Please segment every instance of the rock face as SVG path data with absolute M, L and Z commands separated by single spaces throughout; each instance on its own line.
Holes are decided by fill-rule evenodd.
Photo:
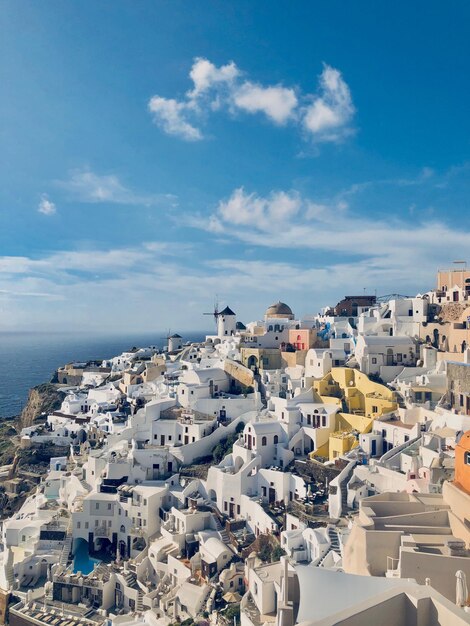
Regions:
M 50 413 L 60 408 L 63 397 L 58 390 L 58 386 L 51 383 L 44 383 L 30 389 L 27 403 L 22 412 L 20 418 L 20 425 L 22 429 L 32 425 L 38 416 L 44 413 Z

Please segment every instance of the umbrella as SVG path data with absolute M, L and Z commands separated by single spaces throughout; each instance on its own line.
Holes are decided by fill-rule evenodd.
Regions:
M 456 577 L 456 604 L 461 607 L 466 606 L 468 597 L 468 591 L 465 573 L 461 570 L 458 570 L 455 575 Z
M 236 592 L 231 592 L 229 591 L 222 596 L 224 600 L 228 603 L 237 603 L 241 601 L 241 595 Z

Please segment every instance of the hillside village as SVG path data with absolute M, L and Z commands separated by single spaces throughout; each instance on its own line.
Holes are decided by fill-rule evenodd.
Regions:
M 149 626 L 231 624 L 246 626 L 293 626 L 297 624 L 466 624 L 470 623 L 469 593 L 470 573 L 470 270 L 439 270 L 435 290 L 414 296 L 349 296 L 314 316 L 300 318 L 282 301 L 269 306 L 259 320 L 243 323 L 229 306 L 215 313 L 216 331 L 199 343 L 189 343 L 175 333 L 164 348 L 138 347 L 105 360 L 66 364 L 55 373 L 58 407 L 28 421 L 18 434 L 19 455 L 30 459 L 19 476 L 14 462 L 0 468 L 0 494 L 3 499 L 0 563 L 0 614 L 13 626 Z M 8 508 L 28 480 L 29 488 L 17 507 Z

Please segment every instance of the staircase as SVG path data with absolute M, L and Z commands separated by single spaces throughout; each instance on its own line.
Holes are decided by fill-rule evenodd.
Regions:
M 340 487 L 341 491 L 341 507 L 343 516 L 348 509 L 347 496 L 347 484 L 345 480 L 341 485 Z
M 70 559 L 71 554 L 72 550 L 73 537 L 72 530 L 72 520 L 70 520 L 67 527 L 66 536 L 60 557 L 59 564 L 66 567 Z
M 14 570 L 12 562 L 7 562 L 4 567 L 6 581 L 7 581 L 10 591 L 14 588 L 15 581 L 14 574 Z M 4 554 L 4 559 L 5 557 L 5 551 Z
M 341 550 L 340 545 L 339 538 L 338 534 L 336 530 L 333 526 L 329 526 L 327 527 L 327 531 L 330 541 L 330 548 L 339 554 L 341 554 Z
M 143 595 L 142 591 L 138 590 L 138 594 L 137 598 L 136 609 L 138 612 L 142 612 L 144 608 L 143 605 Z
M 168 560 L 168 556 L 176 556 L 179 552 L 178 548 L 172 543 L 168 543 L 158 549 L 157 558 L 158 561 L 167 562 Z
M 227 531 L 222 525 L 218 517 L 214 516 L 215 521 L 216 525 L 216 529 L 219 533 L 222 541 L 226 544 L 231 544 L 230 537 Z
M 136 583 L 137 578 L 135 573 L 131 571 L 127 570 L 124 574 L 124 578 L 127 586 L 132 587 L 134 587 Z
M 341 549 L 338 534 L 336 530 L 333 526 L 327 526 L 327 533 L 330 541 L 330 545 L 327 551 L 320 560 L 317 565 L 317 567 L 324 567 L 324 563 L 326 559 L 330 554 L 331 552 L 335 552 L 339 555 L 341 555 Z

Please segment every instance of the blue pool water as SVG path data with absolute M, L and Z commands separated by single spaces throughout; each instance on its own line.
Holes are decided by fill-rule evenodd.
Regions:
M 84 575 L 86 575 L 93 571 L 96 564 L 100 563 L 99 559 L 94 559 L 89 556 L 88 547 L 88 542 L 81 538 L 77 540 L 77 546 L 75 552 L 73 563 L 73 572 L 76 573 L 80 572 Z

